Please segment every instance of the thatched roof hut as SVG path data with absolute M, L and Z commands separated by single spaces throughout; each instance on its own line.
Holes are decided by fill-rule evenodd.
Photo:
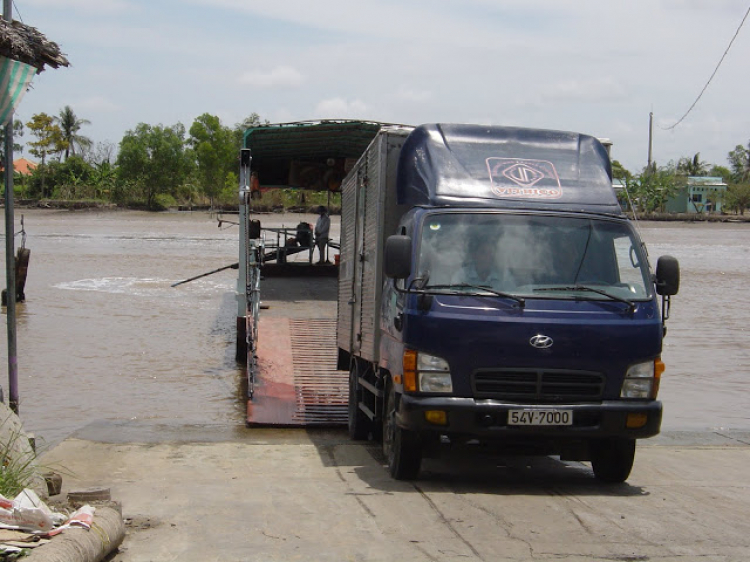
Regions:
M 25 63 L 35 67 L 38 72 L 44 71 L 45 65 L 55 68 L 62 66 L 69 67 L 69 62 L 56 43 L 50 41 L 40 32 L 35 28 L 16 21 L 10 22 L 0 18 L 0 56 Z

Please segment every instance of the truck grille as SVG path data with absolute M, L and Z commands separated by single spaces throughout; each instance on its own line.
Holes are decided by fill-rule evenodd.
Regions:
M 536 401 L 553 403 L 564 402 L 600 400 L 603 394 L 605 377 L 599 373 L 579 371 L 518 369 L 496 369 L 492 370 L 478 370 L 473 375 L 473 389 L 475 398 L 488 398 L 505 400 Z

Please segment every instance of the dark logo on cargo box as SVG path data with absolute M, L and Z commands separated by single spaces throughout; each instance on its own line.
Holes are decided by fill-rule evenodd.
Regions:
M 562 189 L 557 171 L 550 161 L 524 159 L 491 157 L 486 160 L 492 185 L 491 186 L 493 193 L 499 197 L 520 198 L 556 199 L 562 197 Z

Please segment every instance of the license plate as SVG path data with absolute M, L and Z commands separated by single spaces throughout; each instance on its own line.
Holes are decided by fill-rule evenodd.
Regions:
M 510 410 L 508 413 L 508 425 L 554 426 L 567 426 L 572 425 L 573 415 L 572 410 L 548 409 L 538 410 Z

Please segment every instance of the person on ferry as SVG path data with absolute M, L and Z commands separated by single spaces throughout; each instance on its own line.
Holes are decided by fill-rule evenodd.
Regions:
M 325 253 L 327 244 L 329 239 L 330 225 L 330 219 L 326 207 L 319 205 L 318 210 L 319 217 L 317 220 L 314 228 L 315 242 L 319 252 L 319 260 L 316 264 L 322 264 L 327 263 Z

